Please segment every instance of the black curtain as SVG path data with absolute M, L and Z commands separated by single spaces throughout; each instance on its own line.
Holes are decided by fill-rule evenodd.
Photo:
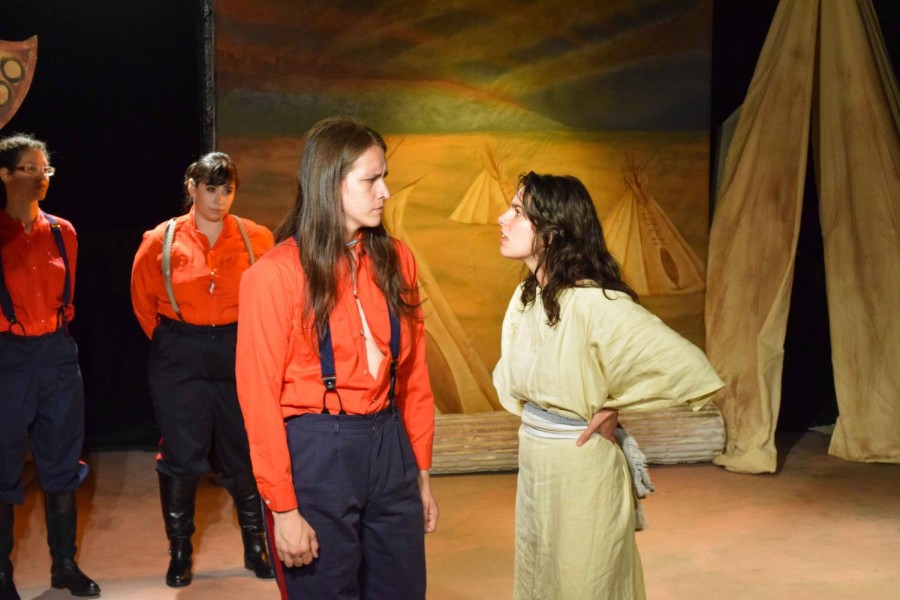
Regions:
M 201 153 L 205 131 L 201 101 L 203 12 L 200 0 L 155 0 L 151 2 L 44 0 L 5 0 L 0 27 L 0 40 L 18 41 L 38 35 L 38 59 L 31 88 L 21 107 L 0 135 L 27 131 L 48 143 L 52 163 L 58 170 L 42 208 L 72 221 L 80 237 L 75 298 L 76 316 L 70 327 L 79 347 L 86 392 L 88 448 L 151 446 L 159 439 L 146 382 L 146 360 L 149 343 L 136 322 L 131 309 L 129 287 L 131 263 L 144 231 L 182 210 L 181 183 L 185 167 Z

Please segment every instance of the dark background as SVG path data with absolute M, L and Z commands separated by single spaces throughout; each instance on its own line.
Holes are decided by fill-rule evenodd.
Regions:
M 32 86 L 19 111 L 1 132 L 6 135 L 16 132 L 32 133 L 49 144 L 52 164 L 58 169 L 42 209 L 73 221 L 79 236 L 79 250 L 75 300 L 76 316 L 70 327 L 79 347 L 86 394 L 88 448 L 151 446 L 159 439 L 146 382 L 146 361 L 149 343 L 131 312 L 129 271 L 143 232 L 182 210 L 181 184 L 184 170 L 203 150 L 201 98 L 201 3 L 196 0 L 154 0 L 148 3 L 117 0 L 68 1 L 64 0 L 3 0 L 0 39 L 16 41 L 39 35 L 38 60 Z
M 181 183 L 185 167 L 204 151 L 207 137 L 203 105 L 203 0 L 155 0 L 151 2 L 44 0 L 3 0 L 0 39 L 16 41 L 39 35 L 38 63 L 29 95 L 2 133 L 28 132 L 47 142 L 57 171 L 43 209 L 74 221 L 80 242 L 75 318 L 70 329 L 79 344 L 87 398 L 87 447 L 92 448 L 152 447 L 159 438 L 146 384 L 146 359 L 149 344 L 132 314 L 129 291 L 130 265 L 144 231 L 182 210 Z M 833 422 L 836 411 L 831 367 L 822 248 L 814 186 L 808 184 L 787 337 L 780 429 L 801 429 L 815 423 Z M 713 8 L 712 97 L 710 123 L 714 138 L 719 125 L 741 104 L 778 1 L 772 0 L 718 0 Z M 875 4 L 894 65 L 898 65 L 900 3 L 878 0 Z

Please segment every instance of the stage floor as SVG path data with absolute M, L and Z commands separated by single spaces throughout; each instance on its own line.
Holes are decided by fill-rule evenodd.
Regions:
M 709 464 L 652 467 L 651 475 L 657 490 L 645 504 L 651 528 L 638 534 L 649 598 L 654 600 L 747 599 L 863 599 L 900 598 L 900 465 L 850 463 L 827 455 L 828 436 L 811 432 L 780 443 L 784 464 L 779 474 L 756 476 L 732 474 Z M 243 568 L 240 535 L 229 496 L 213 479 L 204 480 L 199 489 L 194 583 L 175 591 L 164 584 L 167 557 L 152 452 L 119 451 L 90 454 L 91 478 L 80 492 L 79 565 L 102 586 L 104 600 L 278 598 L 275 582 L 258 580 Z M 427 537 L 429 600 L 499 600 L 511 598 L 515 473 L 435 477 L 433 485 L 442 510 L 438 532 Z M 16 509 L 15 581 L 23 599 L 49 600 L 72 598 L 67 592 L 49 588 L 49 563 L 41 495 L 34 482 L 28 485 L 25 505 Z

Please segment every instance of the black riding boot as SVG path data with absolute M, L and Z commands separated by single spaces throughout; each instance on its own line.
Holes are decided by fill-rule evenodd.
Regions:
M 266 579 L 275 577 L 268 552 L 263 521 L 261 501 L 252 472 L 248 471 L 230 478 L 223 478 L 223 484 L 231 494 L 233 498 L 241 531 L 244 548 L 244 564 L 246 569 L 253 571 L 256 577 Z
M 13 569 L 12 564 L 9 558 L 13 548 L 13 508 L 11 504 L 0 504 L 0 600 L 21 600 L 13 581 Z
M 192 548 L 191 537 L 195 530 L 194 520 L 197 480 L 189 481 L 179 480 L 159 473 L 160 496 L 166 533 L 169 541 L 170 562 L 166 575 L 166 584 L 171 587 L 186 587 L 192 582 Z
M 52 559 L 51 572 L 51 586 L 58 589 L 68 588 L 72 595 L 84 597 L 96 596 L 100 594 L 100 587 L 79 569 L 75 561 L 76 547 L 75 543 L 76 535 L 77 512 L 74 491 L 55 495 L 45 493 L 45 513 L 47 529 L 47 538 Z

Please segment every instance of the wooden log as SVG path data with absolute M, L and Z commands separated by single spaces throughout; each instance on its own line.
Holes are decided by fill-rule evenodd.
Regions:
M 667 409 L 650 413 L 633 413 L 620 415 L 621 425 L 635 438 L 650 464 L 667 464 L 708 462 L 723 451 L 725 440 L 724 422 L 720 413 L 713 403 L 709 403 L 702 410 L 694 411 L 685 406 Z
M 518 431 L 521 422 L 520 418 L 505 411 L 462 414 L 441 414 L 436 416 L 435 435 L 432 472 L 436 474 L 512 471 L 517 469 Z
M 436 416 L 433 468 L 432 473 L 438 474 L 515 471 L 517 466 L 519 418 L 504 411 L 462 414 L 441 414 Z M 651 413 L 635 413 L 619 416 L 622 424 L 635 438 L 651 464 L 662 464 L 708 462 L 721 452 L 725 441 L 724 422 L 717 408 L 711 404 L 696 412 L 686 407 L 673 408 Z

